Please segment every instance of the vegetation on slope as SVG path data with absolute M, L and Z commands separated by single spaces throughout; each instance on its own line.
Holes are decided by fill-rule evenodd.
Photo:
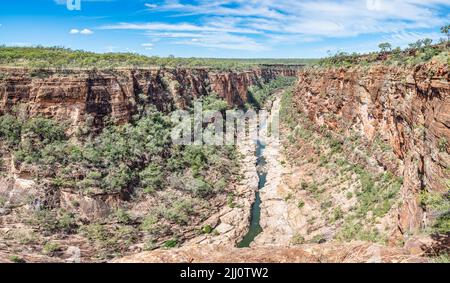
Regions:
M 390 153 L 388 146 L 380 142 L 367 146 L 369 141 L 364 141 L 355 134 L 346 139 L 324 127 L 315 125 L 302 113 L 295 108 L 292 91 L 288 91 L 283 95 L 280 115 L 283 128 L 282 134 L 285 151 L 285 157 L 289 163 L 300 171 L 302 176 L 291 189 L 292 192 L 287 201 L 296 204 L 302 216 L 307 217 L 307 233 L 303 234 L 299 232 L 293 237 L 292 242 L 297 245 L 305 242 L 318 243 L 331 240 L 345 241 L 360 240 L 385 243 L 393 227 L 388 219 L 396 217 L 389 213 L 399 202 L 402 180 L 389 172 L 377 173 L 364 164 L 360 164 L 351 161 L 355 152 L 365 152 L 367 156 L 371 156 Z
M 132 244 L 145 243 L 145 250 L 162 247 L 169 248 L 177 246 L 183 241 L 185 233 L 214 233 L 212 227 L 202 226 L 203 222 L 220 207 L 232 203 L 233 187 L 241 181 L 240 156 L 235 146 L 173 145 L 170 136 L 173 125 L 168 115 L 158 111 L 146 100 L 141 98 L 138 112 L 129 123 L 122 125 L 108 123 L 99 134 L 91 129 L 89 123 L 82 125 L 74 136 L 67 136 L 65 130 L 67 126 L 50 119 L 39 117 L 27 118 L 20 109 L 0 117 L 0 149 L 3 159 L 13 158 L 16 169 L 30 173 L 32 178 L 50 194 L 64 191 L 81 196 L 92 197 L 100 195 L 117 196 L 124 200 L 118 208 L 101 220 L 85 219 L 81 214 L 80 203 L 74 200 L 69 210 L 60 209 L 59 205 L 47 202 L 39 204 L 34 214 L 23 216 L 27 223 L 36 229 L 34 233 L 8 237 L 4 240 L 13 241 L 20 238 L 25 242 L 43 246 L 42 250 L 47 254 L 52 254 L 53 246 L 47 237 L 51 235 L 62 238 L 72 234 L 83 235 L 92 243 L 100 258 L 110 258 L 126 252 Z M 227 109 L 227 102 L 212 94 L 201 99 L 205 109 L 223 111 Z M 254 94 L 262 92 L 266 95 L 286 83 L 287 79 L 279 78 L 273 82 L 253 89 Z M 149 202 L 148 210 L 135 210 L 135 204 Z M 6 204 L 2 200 L 0 208 Z
M 438 44 L 433 44 L 433 40 L 427 38 L 418 40 L 410 44 L 407 48 L 403 50 L 399 47 L 393 48 L 391 44 L 387 42 L 380 43 L 379 45 L 380 51 L 362 55 L 363 54 L 353 53 L 351 54 L 341 51 L 320 60 L 317 65 L 324 67 L 339 67 L 366 66 L 373 64 L 383 64 L 395 66 L 411 66 L 430 61 L 434 59 L 440 62 L 449 64 L 450 60 L 449 50 L 450 52 L 450 43 L 449 24 L 441 28 L 442 33 L 448 38 L 446 39 L 441 39 Z

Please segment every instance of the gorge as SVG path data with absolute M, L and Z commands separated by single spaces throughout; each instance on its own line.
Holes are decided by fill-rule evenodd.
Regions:
M 2 155 L 0 184 L 0 261 L 10 261 L 15 255 L 28 262 L 97 261 L 130 262 L 426 262 L 439 253 L 448 252 L 448 194 L 450 183 L 450 92 L 448 62 L 432 60 L 412 67 L 378 65 L 339 67 L 262 66 L 244 71 L 223 71 L 204 68 L 187 68 L 113 69 L 109 70 L 0 68 L 0 142 Z M 197 99 L 218 112 L 233 108 L 271 109 L 271 117 L 280 121 L 280 139 L 269 137 L 266 144 L 249 139 L 233 148 L 180 148 L 171 144 L 164 129 L 171 128 L 166 115 L 178 109 L 189 109 Z M 80 258 L 72 259 L 76 250 L 80 251 Z

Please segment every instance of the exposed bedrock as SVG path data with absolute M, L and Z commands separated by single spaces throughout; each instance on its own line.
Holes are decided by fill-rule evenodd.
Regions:
M 403 203 L 398 212 L 399 231 L 403 234 L 412 234 L 425 226 L 430 216 L 420 207 L 419 194 L 423 190 L 445 193 L 448 189 L 450 174 L 448 167 L 450 163 L 449 147 L 450 135 L 450 90 L 448 65 L 431 63 L 424 65 L 420 65 L 410 69 L 384 66 L 375 66 L 370 68 L 334 69 L 317 69 L 300 71 L 298 85 L 295 92 L 297 109 L 307 114 L 309 119 L 319 125 L 325 125 L 344 140 L 352 135 L 358 135 L 368 141 L 369 147 L 372 142 L 380 141 L 389 145 L 395 154 L 394 160 L 380 155 L 369 157 L 377 162 L 371 167 L 389 171 L 403 178 L 402 197 Z M 356 154 L 349 153 L 349 158 L 356 163 L 367 162 L 370 168 L 370 160 L 356 160 Z
M 24 107 L 30 116 L 42 116 L 70 122 L 75 126 L 85 121 L 87 117 L 92 116 L 96 125 L 101 126 L 106 116 L 119 123 L 127 122 L 136 110 L 137 104 L 143 99 L 156 106 L 159 110 L 168 112 L 176 108 L 182 108 L 189 104 L 191 100 L 211 93 L 215 93 L 226 100 L 230 105 L 241 106 L 248 101 L 247 93 L 250 86 L 257 85 L 267 82 L 279 76 L 295 76 L 297 72 L 295 68 L 260 68 L 247 71 L 213 71 L 206 69 L 145 69 L 91 70 L 70 70 L 62 71 L 11 69 L 0 69 L 1 76 L 0 83 L 0 114 L 10 112 L 19 106 Z

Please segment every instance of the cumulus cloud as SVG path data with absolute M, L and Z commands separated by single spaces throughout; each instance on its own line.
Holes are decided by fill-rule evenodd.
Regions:
M 86 35 L 90 35 L 94 33 L 92 30 L 86 28 L 81 30 L 77 29 L 72 29 L 68 32 L 71 34 L 77 34 Z
M 94 33 L 92 30 L 86 28 L 82 30 L 81 29 L 80 34 L 86 35 L 90 35 Z

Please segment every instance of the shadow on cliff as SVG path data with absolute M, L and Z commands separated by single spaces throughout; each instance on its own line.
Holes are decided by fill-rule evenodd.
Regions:
M 431 246 L 425 245 L 422 248 L 425 252 L 427 256 L 437 256 L 443 254 L 449 253 L 450 251 L 450 233 L 442 234 L 436 234 L 438 233 L 431 235 L 432 240 L 433 238 L 433 243 Z

